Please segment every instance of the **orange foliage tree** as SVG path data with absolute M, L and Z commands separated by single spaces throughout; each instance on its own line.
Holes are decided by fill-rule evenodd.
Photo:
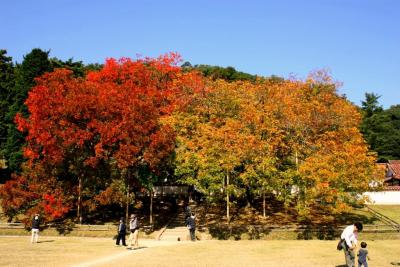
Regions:
M 176 173 L 187 183 L 191 184 L 210 197 L 224 197 L 226 192 L 239 198 L 251 192 L 260 196 L 270 193 L 287 204 L 295 204 L 301 218 L 305 219 L 317 213 L 322 214 L 324 220 L 333 220 L 332 215 L 345 211 L 356 199 L 358 194 L 369 189 L 369 183 L 376 178 L 375 157 L 371 154 L 358 129 L 360 117 L 356 107 L 336 92 L 337 85 L 324 71 L 312 74 L 306 81 L 295 80 L 275 81 L 260 79 L 253 83 L 247 82 L 238 82 L 210 81 L 206 91 L 201 93 L 188 111 L 175 114 L 172 121 L 178 133 L 177 162 Z M 227 201 L 227 216 L 229 222 L 229 201 Z M 229 177 L 230 184 L 226 185 Z

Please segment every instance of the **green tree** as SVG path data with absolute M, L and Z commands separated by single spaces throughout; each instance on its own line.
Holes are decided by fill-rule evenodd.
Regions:
M 44 73 L 52 70 L 51 64 L 48 58 L 49 51 L 42 51 L 41 49 L 35 48 L 28 54 L 24 58 L 23 62 L 19 65 L 16 66 L 15 73 L 15 86 L 11 87 L 9 94 L 10 103 L 11 105 L 6 113 L 7 129 L 6 142 L 3 148 L 3 153 L 8 163 L 9 171 L 11 173 L 16 172 L 20 172 L 21 168 L 21 164 L 23 161 L 22 152 L 22 148 L 25 142 L 22 134 L 16 128 L 14 121 L 15 115 L 20 112 L 25 117 L 29 114 L 24 103 L 30 90 L 35 84 L 35 78 L 43 74 Z
M 365 101 L 362 101 L 362 104 L 361 108 L 363 116 L 362 122 L 360 127 L 364 137 L 372 150 L 378 153 L 378 161 L 383 162 L 392 159 L 400 159 L 400 149 L 398 149 L 400 142 L 400 106 L 397 105 L 385 110 L 379 104 L 379 96 L 373 93 L 365 93 Z
M 12 58 L 7 56 L 7 50 L 0 50 L 0 162 L 0 167 L 1 177 L 6 177 L 10 175 L 7 169 L 6 171 L 5 153 L 4 149 L 5 149 L 7 137 L 7 127 L 10 122 L 5 115 L 9 112 L 9 107 L 11 104 L 11 92 L 15 82 L 14 77 L 14 66 L 12 62 Z
M 390 107 L 389 109 L 374 114 L 370 117 L 364 118 L 363 125 L 362 123 L 363 129 L 364 137 L 370 146 L 372 150 L 378 153 L 378 161 L 383 162 L 393 159 L 400 159 L 400 105 Z
M 65 68 L 73 71 L 75 77 L 84 77 L 86 73 L 86 68 L 82 61 L 73 61 L 73 59 L 71 58 L 66 61 L 63 61 L 57 58 L 54 57 L 50 59 L 51 65 L 53 69 L 60 68 Z
M 364 117 L 371 117 L 372 115 L 380 112 L 383 111 L 382 106 L 379 105 L 379 101 L 380 96 L 379 96 L 374 93 L 365 93 L 365 101 L 362 101 L 362 106 L 361 108 L 364 114 Z

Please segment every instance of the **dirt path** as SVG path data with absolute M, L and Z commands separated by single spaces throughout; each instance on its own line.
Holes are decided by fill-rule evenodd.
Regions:
M 177 241 L 162 241 L 148 240 L 144 240 L 140 242 L 140 246 L 139 249 L 132 250 L 126 249 L 125 251 L 104 257 L 102 257 L 92 260 L 73 265 L 70 267 L 89 267 L 107 264 L 107 263 L 115 261 L 123 257 L 126 257 L 133 254 L 134 253 L 140 253 L 148 249 L 155 247 L 165 246 L 169 246 L 178 245 Z

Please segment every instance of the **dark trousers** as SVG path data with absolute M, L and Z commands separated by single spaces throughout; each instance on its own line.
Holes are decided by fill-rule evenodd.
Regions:
M 195 229 L 191 229 L 189 230 L 190 232 L 191 241 L 195 241 L 196 240 L 195 233 Z
M 120 240 L 122 240 L 122 245 L 125 246 L 126 246 L 125 237 L 125 233 L 119 233 L 116 240 L 116 245 L 119 245 L 120 244 Z

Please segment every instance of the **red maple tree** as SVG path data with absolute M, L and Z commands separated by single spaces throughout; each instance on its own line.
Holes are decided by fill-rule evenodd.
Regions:
M 201 78 L 196 72 L 183 72 L 177 64 L 181 60 L 178 54 L 172 53 L 155 59 L 149 58 L 134 60 L 123 58 L 119 60 L 108 59 L 101 70 L 88 72 L 85 78 L 75 78 L 71 70 L 57 69 L 36 79 L 37 85 L 32 89 L 26 102 L 30 114 L 27 119 L 17 114 L 16 121 L 19 130 L 25 132 L 27 144 L 24 153 L 27 160 L 26 170 L 22 176 L 28 185 L 52 180 L 48 187 L 40 190 L 28 186 L 26 190 L 31 193 L 37 193 L 34 197 L 39 204 L 29 206 L 40 207 L 53 219 L 61 217 L 72 207 L 78 205 L 78 212 L 81 207 L 82 199 L 80 198 L 84 187 L 91 183 L 105 190 L 111 183 L 110 178 L 99 172 L 107 168 L 115 168 L 119 170 L 134 169 L 144 165 L 152 172 L 157 173 L 158 167 L 169 155 L 175 147 L 175 134 L 171 127 L 163 122 L 163 118 L 169 115 L 175 110 L 183 107 L 191 100 L 189 95 L 203 87 Z M 15 187 L 15 180 L 11 180 L 5 188 Z M 37 173 L 38 165 L 47 171 Z M 74 205 L 65 204 L 71 202 L 72 198 Z M 25 202 L 32 202 L 27 197 Z M 94 192 L 89 196 L 94 198 Z

